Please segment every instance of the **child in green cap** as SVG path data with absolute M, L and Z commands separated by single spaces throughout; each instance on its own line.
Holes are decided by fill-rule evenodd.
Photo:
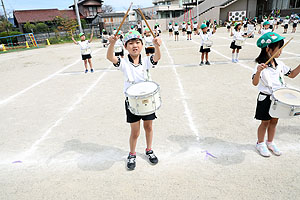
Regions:
M 193 27 L 194 31 L 194 35 L 198 35 L 198 22 L 196 21 L 194 21 Z
M 144 29 L 145 31 L 144 39 L 145 43 L 145 51 L 147 56 L 149 56 L 155 53 L 155 48 L 153 42 L 153 38 L 154 40 L 153 36 L 152 36 L 149 28 L 146 28 Z
M 294 20 L 293 18 L 293 28 L 292 33 L 295 33 L 296 31 L 297 25 L 299 21 L 299 16 L 296 16 Z
M 110 44 L 107 51 L 107 59 L 112 62 L 114 66 L 124 73 L 124 93 L 133 83 L 128 79 L 132 78 L 134 83 L 138 83 L 147 81 L 145 74 L 146 73 L 157 64 L 161 57 L 160 48 L 161 43 L 161 39 L 157 37 L 153 39 L 153 43 L 155 48 L 155 54 L 148 57 L 142 58 L 141 56 L 141 52 L 143 48 L 143 44 L 142 37 L 140 33 L 136 31 L 129 31 L 124 37 L 124 46 L 128 53 L 128 57 L 124 58 L 116 57 L 114 54 L 114 46 L 118 38 L 114 36 L 109 37 Z M 125 107 L 127 118 L 127 122 L 130 123 L 131 131 L 130 140 L 130 152 L 127 159 L 127 168 L 130 170 L 134 170 L 136 165 L 136 148 L 137 140 L 140 134 L 140 121 L 142 118 L 146 136 L 146 141 L 147 147 L 145 153 L 150 163 L 154 164 L 158 164 L 158 159 L 155 155 L 152 149 L 153 130 L 152 125 L 153 121 L 156 117 L 155 113 L 149 115 L 143 116 L 138 116 L 131 113 L 125 99 Z
M 272 30 L 270 24 L 270 22 L 269 21 L 265 21 L 263 24 L 263 28 L 260 28 L 258 32 L 259 34 L 264 35 L 264 34 L 269 32 L 273 32 L 275 27 L 274 26 Z
M 189 21 L 186 26 L 187 34 L 187 40 L 192 40 L 191 35 L 192 37 L 192 29 L 193 27 L 191 23 Z
M 185 36 L 186 30 L 186 25 L 184 20 L 181 26 L 182 28 L 182 35 Z
M 170 22 L 168 26 L 169 32 L 169 37 L 172 37 L 173 35 L 173 26 L 171 22 Z
M 79 34 L 81 41 L 76 41 L 73 36 L 73 33 L 72 35 L 72 39 L 75 44 L 80 46 L 81 51 L 82 59 L 84 62 L 85 69 L 85 73 L 89 72 L 88 71 L 88 64 L 86 63 L 89 63 L 90 69 L 93 74 L 94 71 L 92 65 L 91 57 L 91 53 L 92 53 L 90 45 L 89 45 L 92 41 L 93 37 L 94 27 L 92 27 L 91 35 L 90 40 L 86 40 L 85 34 L 83 33 L 81 33 Z
M 283 35 L 284 34 L 288 33 L 287 32 L 288 26 L 290 22 L 289 16 L 286 16 L 285 20 L 283 21 L 284 29 Z
M 284 42 L 284 38 L 278 34 L 273 32 L 269 32 L 260 37 L 257 42 L 257 46 L 262 49 L 259 55 L 255 60 L 257 64 L 253 73 L 252 79 L 252 83 L 254 86 L 258 86 L 259 94 L 257 100 L 257 104 L 255 118 L 262 121 L 258 128 L 258 139 L 256 144 L 256 148 L 260 155 L 267 157 L 271 156 L 270 151 L 274 153 L 275 155 L 280 156 L 281 152 L 274 142 L 273 142 L 278 121 L 278 118 L 273 118 L 269 115 L 269 111 L 271 104 L 271 97 L 272 93 L 278 89 L 285 87 L 284 80 L 283 76 L 287 76 L 290 78 L 295 78 L 300 72 L 300 65 L 293 70 L 287 66 L 281 61 L 276 59 L 281 55 L 281 51 L 277 54 L 273 60 L 267 65 L 263 64 L 272 56 L 283 46 Z M 264 141 L 266 131 L 268 132 L 267 141 Z
M 179 27 L 178 23 L 175 23 L 174 28 L 175 41 L 178 41 L 179 39 Z
M 213 31 L 208 32 L 208 28 L 205 23 L 200 26 L 201 32 L 200 31 L 201 45 L 200 49 L 201 55 L 201 59 L 200 66 L 204 65 L 204 55 L 206 59 L 205 65 L 210 65 L 210 62 L 208 60 L 208 53 L 210 52 L 210 48 L 206 48 L 205 49 L 204 44 L 208 42 L 210 38 L 216 31 L 215 25 L 214 24 Z

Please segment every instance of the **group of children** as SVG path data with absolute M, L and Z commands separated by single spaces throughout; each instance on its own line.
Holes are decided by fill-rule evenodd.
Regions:
M 269 114 L 269 110 L 271 103 L 270 97 L 274 90 L 285 87 L 282 80 L 282 74 L 291 78 L 295 78 L 300 72 L 300 65 L 293 70 L 277 59 L 281 52 L 267 65 L 263 64 L 282 47 L 284 43 L 284 38 L 278 34 L 273 32 L 274 26 L 270 29 L 271 23 L 266 19 L 262 27 L 259 31 L 262 35 L 257 42 L 257 46 L 262 49 L 259 55 L 255 60 L 257 63 L 253 74 L 252 81 L 253 85 L 258 86 L 259 94 L 257 100 L 257 104 L 255 116 L 256 120 L 261 120 L 261 124 L 258 126 L 256 149 L 262 156 L 269 157 L 271 152 L 278 156 L 282 153 L 273 141 L 274 139 L 278 119 L 272 118 Z M 143 34 L 135 30 L 130 30 L 125 35 L 120 31 L 107 38 L 109 44 L 107 52 L 107 59 L 124 74 L 124 93 L 133 84 L 129 80 L 129 72 L 133 78 L 135 83 L 147 81 L 145 77 L 145 73 L 155 66 L 161 58 L 160 46 L 162 41 L 159 36 L 154 38 L 150 33 L 150 29 L 144 27 Z M 136 166 L 136 148 L 137 140 L 140 134 L 140 121 L 143 120 L 143 124 L 146 136 L 146 145 L 145 154 L 151 164 L 157 164 L 159 160 L 152 149 L 153 131 L 152 122 L 157 118 L 155 113 L 144 116 L 139 116 L 130 112 L 125 94 L 125 109 L 127 121 L 130 125 L 131 131 L 129 142 L 130 146 L 130 151 L 127 160 L 127 169 L 134 170 Z M 206 22 L 195 28 L 189 21 L 186 25 L 183 21 L 182 32 L 187 31 L 187 40 L 191 39 L 192 30 L 199 35 L 201 39 L 201 43 L 200 52 L 202 53 L 200 65 L 204 65 L 204 57 L 206 60 L 205 64 L 209 66 L 208 55 L 211 49 L 206 47 L 206 43 L 216 31 L 216 26 L 209 32 L 209 26 Z M 235 23 L 233 31 L 230 23 L 225 24 L 229 26 L 230 34 L 234 38 L 230 46 L 232 50 L 232 62 L 238 62 L 239 50 L 242 48 L 236 44 L 237 40 L 251 36 L 251 34 L 246 34 L 241 31 L 242 27 L 242 23 Z M 87 61 L 90 65 L 91 73 L 93 70 L 91 60 L 91 52 L 89 44 L 92 40 L 93 34 L 91 36 L 90 40 L 85 40 L 85 35 L 80 32 L 80 37 L 81 41 L 77 42 L 72 38 L 75 44 L 80 45 L 82 57 L 84 61 L 86 72 L 88 72 L 87 65 Z M 169 33 L 174 32 L 176 41 L 178 41 L 179 29 L 178 22 L 173 25 L 169 23 Z M 160 35 L 157 23 L 154 29 L 156 35 Z M 143 58 L 141 53 L 144 47 L 147 56 Z M 267 81 L 269 81 L 270 87 L 263 84 Z M 268 133 L 266 143 L 264 140 L 266 132 Z M 127 50 L 128 54 L 126 57 L 124 50 Z M 268 76 L 271 80 L 263 80 Z

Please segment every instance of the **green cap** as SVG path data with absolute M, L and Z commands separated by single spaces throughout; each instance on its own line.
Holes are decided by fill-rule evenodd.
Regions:
M 84 33 L 80 33 L 79 36 L 80 37 L 84 35 Z
M 240 22 L 235 22 L 234 25 L 235 27 L 241 24 Z
M 138 39 L 142 40 L 142 35 L 137 31 L 129 31 L 126 35 L 125 33 L 124 40 L 125 45 L 129 40 L 134 39 Z
M 268 46 L 269 44 L 277 42 L 281 40 L 285 39 L 285 37 L 283 37 L 276 33 L 272 32 L 267 32 L 269 33 L 266 33 L 260 37 L 257 41 L 257 46 L 260 48 L 264 48 Z
M 270 19 L 274 19 L 272 16 Z
M 267 19 L 266 15 L 264 18 Z
M 192 23 L 188 22 L 188 26 L 189 25 Z
M 134 28 L 133 24 L 131 27 L 132 28 Z
M 203 22 L 204 23 L 206 23 L 205 19 Z
M 105 32 L 105 29 L 103 29 L 102 32 Z
M 271 23 L 269 21 L 265 21 L 263 24 L 263 26 L 268 25 Z
M 185 24 L 185 21 L 183 21 L 183 24 Z
M 289 16 L 286 16 L 286 19 L 289 19 Z
M 198 21 L 194 21 L 194 24 L 198 23 L 196 22 Z
M 179 25 L 177 24 L 179 23 L 175 23 L 175 26 Z
M 170 25 L 173 23 L 169 22 L 169 26 Z
M 116 30 L 115 26 L 114 29 L 115 30 Z
M 143 30 L 147 31 L 150 31 L 150 29 L 148 27 Z
M 205 24 L 203 24 L 199 27 L 202 29 L 206 28 L 208 26 Z

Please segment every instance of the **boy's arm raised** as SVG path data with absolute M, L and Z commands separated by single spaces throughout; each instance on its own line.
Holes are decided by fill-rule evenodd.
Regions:
M 153 39 L 153 43 L 155 47 L 155 53 L 153 58 L 154 62 L 158 62 L 159 61 L 161 57 L 160 46 L 162 41 L 161 40 L 159 37 L 157 37 Z
M 107 55 L 108 56 L 106 56 L 108 60 L 112 62 L 113 64 L 117 64 L 118 60 L 118 59 L 114 54 L 114 46 L 116 42 L 119 39 L 115 36 L 112 36 L 108 38 L 108 39 L 110 43 L 109 47 L 108 45 Z

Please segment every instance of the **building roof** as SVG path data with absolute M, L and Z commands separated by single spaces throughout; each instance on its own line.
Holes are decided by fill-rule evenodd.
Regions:
M 39 9 L 35 10 L 15 10 L 14 13 L 14 17 L 18 23 L 35 22 L 42 22 L 49 21 L 53 20 L 56 16 L 58 16 L 71 19 L 76 19 L 76 15 L 74 11 L 72 10 L 67 10 L 49 9 Z M 83 18 L 82 15 L 81 18 Z

